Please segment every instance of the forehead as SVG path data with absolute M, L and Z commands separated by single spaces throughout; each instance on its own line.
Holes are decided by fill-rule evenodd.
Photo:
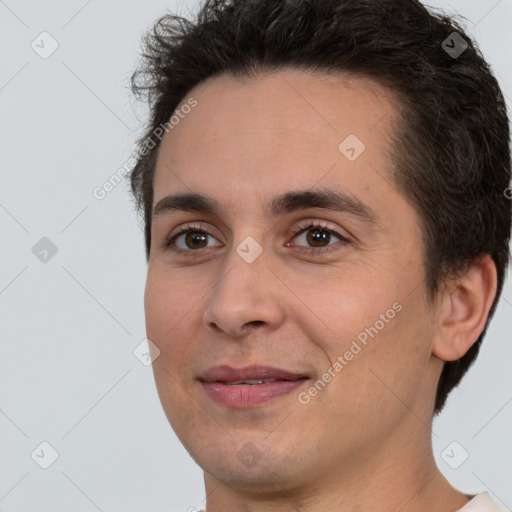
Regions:
M 226 195 L 235 187 L 237 194 L 250 191 L 265 194 L 265 185 L 273 186 L 275 193 L 292 188 L 311 188 L 321 181 L 324 186 L 343 183 L 364 187 L 375 181 L 375 174 L 389 169 L 388 144 L 397 116 L 392 93 L 374 81 L 343 74 L 327 75 L 288 69 L 273 72 L 263 73 L 253 78 L 235 78 L 230 75 L 215 77 L 193 89 L 182 102 L 182 106 L 192 97 L 197 103 L 165 136 L 161 144 L 155 178 L 155 203 L 171 190 L 190 191 L 214 189 Z

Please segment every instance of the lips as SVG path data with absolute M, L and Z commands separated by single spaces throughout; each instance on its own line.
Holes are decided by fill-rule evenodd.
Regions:
M 254 385 L 261 381 L 292 381 L 309 378 L 308 374 L 296 373 L 286 370 L 269 366 L 253 365 L 238 369 L 225 365 L 218 365 L 210 368 L 199 376 L 198 379 L 203 382 L 210 383 L 216 382 L 226 384 L 241 384 L 250 381 L 247 385 Z
M 284 400 L 305 385 L 310 377 L 306 374 L 293 372 L 275 367 L 256 365 L 238 369 L 225 365 L 210 368 L 198 377 L 204 391 L 208 397 L 221 406 L 239 410 L 244 409 L 262 407 L 273 403 L 278 400 Z
M 198 378 L 207 396 L 219 405 L 234 409 L 242 409 L 262 407 L 278 400 L 283 400 L 304 385 L 310 377 L 305 373 L 298 373 L 275 367 L 259 365 L 253 365 L 237 369 L 227 365 L 218 365 L 210 368 L 201 374 Z

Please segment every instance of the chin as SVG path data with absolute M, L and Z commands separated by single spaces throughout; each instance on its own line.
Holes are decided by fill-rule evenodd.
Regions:
M 222 439 L 202 437 L 204 442 L 199 444 L 196 439 L 192 446 L 186 447 L 189 453 L 206 474 L 225 485 L 235 487 L 245 492 L 259 494 L 263 492 L 283 492 L 283 488 L 292 488 L 296 486 L 306 485 L 311 479 L 311 464 L 302 456 L 297 458 L 297 446 L 287 445 L 281 441 L 277 441 L 277 446 L 272 446 L 268 438 L 264 445 L 264 438 L 269 436 L 269 432 L 261 433 L 261 442 L 257 442 L 257 436 L 252 435 L 253 442 L 247 440 L 250 436 L 239 431 L 243 435 L 237 436 L 235 431 L 232 438 L 225 435 Z

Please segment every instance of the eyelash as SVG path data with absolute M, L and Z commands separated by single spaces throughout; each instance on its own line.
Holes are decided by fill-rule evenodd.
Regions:
M 331 252 L 339 249 L 336 245 L 349 243 L 348 239 L 335 230 L 328 228 L 327 224 L 322 224 L 318 222 L 308 222 L 302 225 L 298 225 L 296 231 L 295 229 L 292 235 L 292 239 L 307 231 L 320 230 L 328 233 L 340 239 L 339 241 L 325 247 L 316 248 L 312 247 L 292 246 L 302 252 L 325 253 Z M 198 225 L 187 225 L 182 228 L 176 233 L 167 237 L 162 244 L 162 248 L 168 251 L 171 247 L 180 236 L 192 232 L 198 232 L 213 236 Z M 177 248 L 171 249 L 180 253 L 189 253 L 200 252 L 199 248 L 195 250 L 193 249 L 185 250 Z

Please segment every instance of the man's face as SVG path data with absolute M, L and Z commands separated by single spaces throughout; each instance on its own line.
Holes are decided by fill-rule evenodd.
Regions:
M 162 140 L 154 183 L 154 206 L 160 203 L 160 213 L 153 217 L 151 253 L 145 297 L 147 336 L 162 351 L 152 365 L 161 402 L 176 435 L 209 477 L 232 485 L 280 489 L 318 479 L 334 485 L 341 473 L 375 466 L 375 460 L 391 461 L 401 456 L 397 448 L 424 436 L 431 418 L 435 387 L 441 368 L 430 353 L 436 325 L 425 299 L 421 235 L 418 216 L 394 186 L 387 143 L 398 117 L 387 92 L 375 83 L 341 76 L 316 76 L 293 70 L 285 70 L 242 82 L 223 76 L 190 92 L 198 104 Z M 207 385 L 200 379 L 217 364 L 240 369 L 260 364 L 307 377 L 301 380 L 235 387 L 220 383 Z M 217 203 L 216 210 L 193 209 L 187 201 L 161 202 L 167 195 L 200 194 Z M 321 203 L 311 194 L 345 195 L 345 201 Z M 190 227 L 190 234 L 177 234 Z M 173 241 L 164 248 L 166 237 Z

